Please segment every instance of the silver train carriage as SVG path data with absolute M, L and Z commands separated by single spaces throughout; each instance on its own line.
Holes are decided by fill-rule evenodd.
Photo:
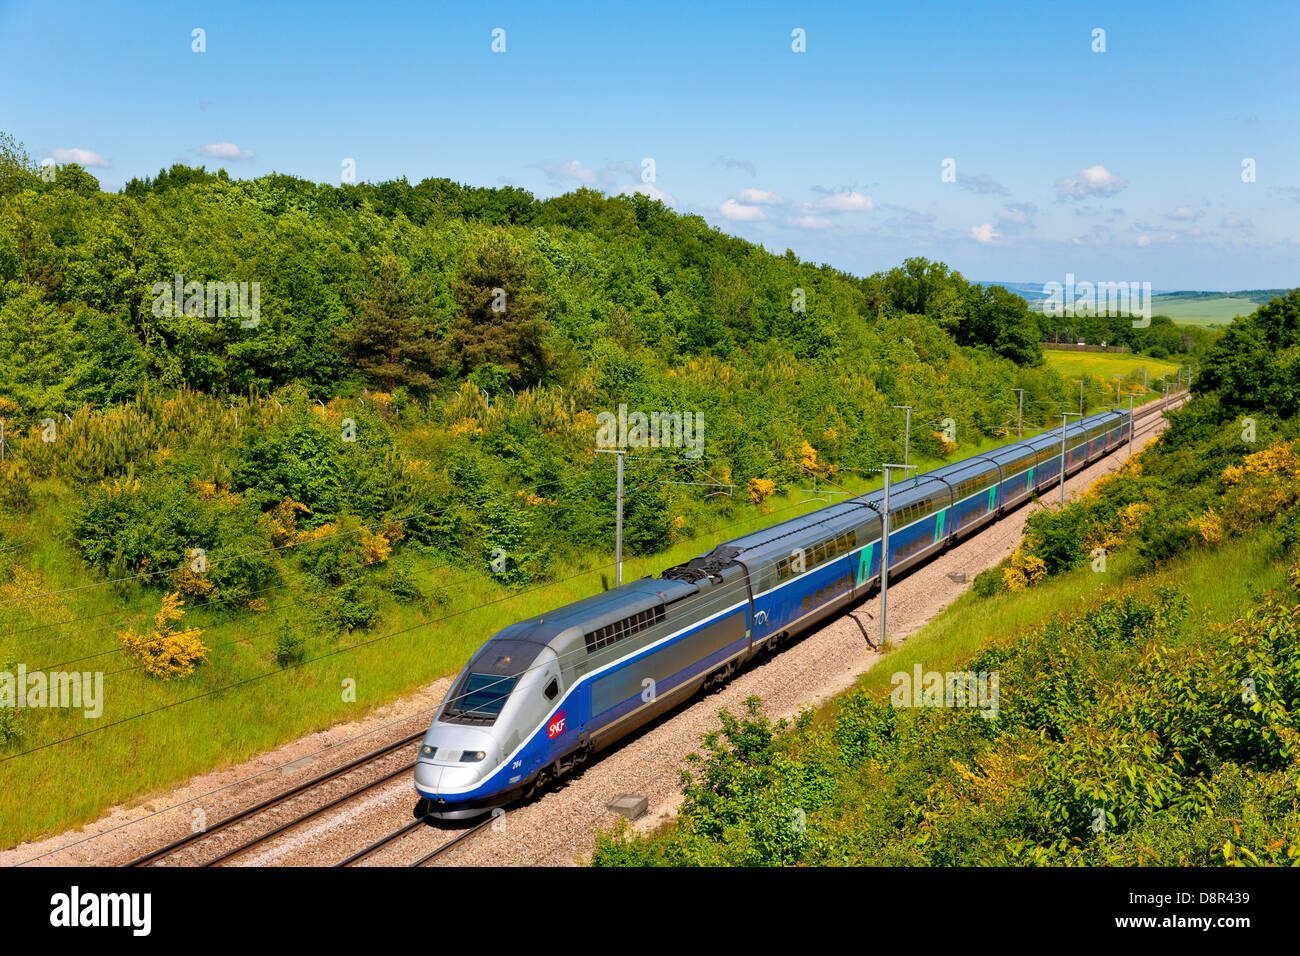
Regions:
M 415 769 L 416 815 L 450 819 L 475 816 L 516 799 L 567 773 L 709 684 L 725 681 L 746 662 L 872 592 L 880 583 L 883 495 L 879 489 L 718 545 L 686 563 L 511 625 L 490 638 L 460 671 L 424 738 Z M 891 575 L 919 564 L 1061 480 L 1062 438 L 1058 429 L 894 483 L 890 498 L 889 547 Z M 1069 475 L 1108 453 L 1130 436 L 1131 416 L 1126 410 L 1098 413 L 1066 427 L 1064 466 Z

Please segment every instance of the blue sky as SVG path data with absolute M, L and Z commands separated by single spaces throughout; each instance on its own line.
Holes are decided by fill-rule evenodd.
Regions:
M 587 184 L 611 193 L 638 187 L 735 235 L 861 274 L 891 267 L 912 254 L 942 259 L 974 280 L 1148 280 L 1158 289 L 1235 289 L 1300 285 L 1300 70 L 1294 48 L 1300 5 L 1167 3 L 629 4 L 67 2 L 0 2 L 0 128 L 25 143 L 35 158 L 82 159 L 108 189 L 179 161 L 251 177 L 273 170 L 338 183 L 344 158 L 355 159 L 358 179 L 447 177 L 479 185 L 515 184 L 547 197 Z M 195 27 L 206 32 L 206 53 L 191 51 Z M 491 51 L 495 28 L 505 29 L 505 53 Z M 806 52 L 792 51 L 794 29 L 804 30 Z M 1254 160 L 1255 182 L 1241 181 L 1245 159 Z M 1097 28 L 1105 30 L 1105 52 L 1093 52 Z M 653 183 L 641 179 L 646 158 L 654 160 Z

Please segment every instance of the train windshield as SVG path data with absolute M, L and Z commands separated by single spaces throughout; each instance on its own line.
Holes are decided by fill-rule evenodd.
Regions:
M 458 715 L 481 718 L 494 718 L 499 714 L 518 678 L 479 673 L 470 673 L 458 695 L 458 699 L 451 710 Z

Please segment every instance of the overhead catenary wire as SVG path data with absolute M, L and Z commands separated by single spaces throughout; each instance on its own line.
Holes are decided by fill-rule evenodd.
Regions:
M 734 594 L 726 593 L 718 595 L 709 592 L 704 595 L 695 596 L 680 605 L 680 610 L 697 611 L 718 607 L 736 599 Z M 865 505 L 877 511 L 881 510 L 875 503 L 867 500 L 866 496 L 873 493 L 873 490 L 855 493 L 827 478 L 828 482 L 835 485 L 854 498 L 809 511 L 808 516 L 812 517 L 819 512 L 839 509 L 855 500 L 859 500 Z M 476 685 L 472 693 L 479 694 L 496 686 L 510 682 L 510 686 L 523 675 L 541 667 L 550 666 L 546 663 L 531 664 L 515 674 L 501 676 L 483 685 Z M 584 646 L 557 656 L 561 660 L 571 656 L 580 656 L 588 653 Z M 471 692 L 447 697 L 446 704 L 469 696 Z M 814 523 L 821 524 L 831 521 L 834 516 L 828 514 Z M 806 466 L 800 466 L 810 471 Z M 768 526 L 774 528 L 780 525 Z
M 556 581 L 543 583 L 535 587 L 511 593 L 481 604 L 451 612 L 441 617 L 423 620 L 399 629 L 322 654 L 234 682 L 203 693 L 175 701 L 110 722 L 79 733 L 56 739 L 0 758 L 0 764 L 65 743 L 80 739 L 108 729 L 188 703 L 208 698 L 228 690 L 249 685 L 273 676 L 351 651 L 370 646 L 383 640 L 411 632 L 421 627 L 432 625 L 528 594 L 610 569 L 613 563 L 590 568 Z
M 141 822 L 178 809 L 186 805 L 282 769 L 289 764 L 321 755 L 330 750 L 345 746 L 372 734 L 388 729 L 397 724 L 438 710 L 442 704 L 434 706 L 415 713 L 318 749 L 302 757 L 295 757 L 283 764 L 278 764 L 260 771 L 250 776 L 228 783 L 156 811 L 150 812 L 147 816 L 124 822 L 99 833 L 89 835 L 81 839 L 47 851 L 15 864 L 19 866 L 32 862 L 84 843 L 97 839 Z M 747 523 L 758 518 L 779 514 L 802 507 L 798 504 L 757 516 L 750 516 L 722 527 L 733 527 Z M 598 573 L 602 568 L 597 567 L 583 573 Z
M 102 725 L 80 733 L 61 738 L 0 758 L 0 764 L 65 743 L 80 739 L 105 730 L 188 703 L 210 697 L 229 689 L 246 686 L 264 679 L 354 650 L 437 623 L 507 601 L 513 598 L 604 570 L 608 570 L 612 565 L 605 565 L 583 571 L 556 582 L 551 582 L 445 615 L 441 618 L 429 619 L 311 658 L 268 671 L 191 697 L 185 698 Z M 864 498 L 866 491 L 856 497 Z

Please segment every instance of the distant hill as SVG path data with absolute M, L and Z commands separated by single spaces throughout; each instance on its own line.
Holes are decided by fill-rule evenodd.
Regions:
M 1178 323 L 1192 325 L 1229 324 L 1236 315 L 1247 315 L 1276 296 L 1285 295 L 1287 289 L 1267 289 L 1263 290 L 1215 291 L 1175 291 L 1153 290 L 1152 303 L 1153 314 L 1166 315 Z M 982 282 L 986 286 L 1000 286 L 1025 299 L 1032 311 L 1040 311 L 1043 302 L 1047 297 L 1043 291 L 1044 283 L 1026 282 Z

